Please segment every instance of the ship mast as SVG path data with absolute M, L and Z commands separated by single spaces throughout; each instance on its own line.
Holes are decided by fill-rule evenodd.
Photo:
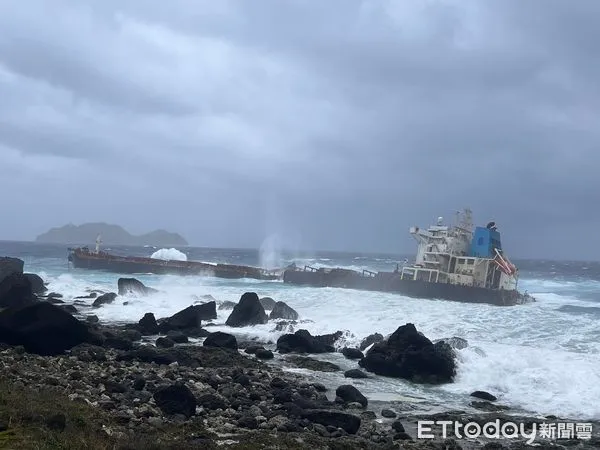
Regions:
M 96 253 L 99 253 L 100 249 L 100 245 L 102 242 L 101 238 L 101 234 L 98 234 L 97 238 L 96 239 L 96 250 L 95 248 Z

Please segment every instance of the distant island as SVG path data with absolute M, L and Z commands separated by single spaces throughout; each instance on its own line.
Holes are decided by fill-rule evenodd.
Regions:
M 170 232 L 160 229 L 138 236 L 132 235 L 120 226 L 106 223 L 86 223 L 78 226 L 70 224 L 61 227 L 53 228 L 46 232 L 36 237 L 35 242 L 93 246 L 99 233 L 100 234 L 103 245 L 118 245 L 141 246 L 148 245 L 165 247 L 186 246 L 190 244 L 179 234 Z

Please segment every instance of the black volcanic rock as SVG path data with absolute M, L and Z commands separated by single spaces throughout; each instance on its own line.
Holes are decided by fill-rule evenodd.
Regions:
M 336 396 L 343 400 L 343 401 L 347 403 L 351 403 L 355 402 L 361 404 L 365 409 L 368 405 L 368 400 L 357 388 L 352 385 L 342 385 L 337 388 L 336 392 Z
M 3 279 L 9 275 L 16 274 L 22 274 L 24 266 L 24 261 L 20 259 L 11 257 L 0 257 L 0 284 L 3 280 Z
M 299 318 L 299 314 L 292 308 L 284 302 L 280 301 L 274 305 L 268 319 L 274 320 L 275 319 L 296 320 Z
M 261 304 L 265 310 L 272 310 L 274 307 L 276 302 L 275 301 L 275 300 L 270 297 L 264 297 L 259 299 Z
M 37 298 L 33 292 L 30 279 L 22 273 L 14 272 L 7 275 L 0 282 L 0 308 L 14 307 L 18 307 L 36 302 Z
M 159 330 L 159 327 L 156 321 L 155 317 L 153 313 L 146 313 L 138 323 L 138 328 L 142 334 L 151 335 L 158 334 Z
M 118 278 L 118 295 L 122 296 L 132 294 L 142 296 L 144 296 L 158 292 L 157 290 L 146 286 L 141 282 L 134 278 Z
M 415 382 L 437 384 L 452 382 L 456 372 L 456 365 L 455 358 L 452 348 L 444 342 L 433 343 L 419 332 L 413 324 L 409 323 L 400 327 L 385 341 L 375 344 L 359 362 L 360 366 L 369 371 L 380 375 L 405 379 Z
M 204 346 L 216 347 L 225 348 L 233 350 L 237 350 L 238 348 L 237 341 L 234 335 L 218 331 L 209 334 L 205 339 L 203 343 Z
M 43 279 L 39 275 L 31 273 L 24 273 L 24 276 L 28 278 L 31 284 L 32 292 L 37 295 L 44 294 L 47 290 L 46 286 Z
M 211 302 L 190 306 L 182 310 L 168 318 L 161 319 L 159 322 L 160 331 L 165 332 L 173 330 L 183 330 L 200 328 L 202 320 L 211 320 L 217 318 L 216 307 L 216 301 L 211 301 Z
M 188 418 L 196 414 L 197 399 L 188 387 L 182 384 L 175 384 L 157 390 L 153 396 L 157 406 L 161 409 L 162 412 L 168 415 L 173 415 L 180 414 Z
M 88 327 L 83 323 L 61 308 L 46 302 L 39 302 L 19 308 L 10 308 L 0 312 L 0 341 L 12 345 L 22 345 L 28 352 L 46 356 L 57 355 L 61 354 L 75 346 L 87 342 L 90 336 Z
M 302 329 L 297 331 L 293 334 L 286 334 L 280 337 L 277 342 L 277 350 L 281 353 L 327 353 L 336 351 L 333 345 L 342 333 L 339 331 L 333 334 L 317 336 L 313 336 L 306 330 Z
M 94 307 L 100 307 L 100 306 L 113 303 L 117 296 L 117 294 L 115 293 L 107 293 L 102 295 L 101 295 L 95 299 L 92 305 Z
M 268 323 L 268 318 L 257 294 L 253 292 L 245 292 L 242 296 L 239 302 L 233 309 L 226 322 L 226 326 L 237 327 L 241 327 Z

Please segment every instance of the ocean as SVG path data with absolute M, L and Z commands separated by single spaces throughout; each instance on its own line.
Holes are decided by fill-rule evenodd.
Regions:
M 536 303 L 511 307 L 466 304 L 437 300 L 413 299 L 398 295 L 327 288 L 310 288 L 285 285 L 281 282 L 150 275 L 135 276 L 146 285 L 159 289 L 162 293 L 142 298 L 118 298 L 115 303 L 90 311 L 103 321 L 119 323 L 137 321 L 147 312 L 153 312 L 157 318 L 168 316 L 194 303 L 194 296 L 211 295 L 219 301 L 237 301 L 244 292 L 251 291 L 283 301 L 299 312 L 302 323 L 295 329 L 304 328 L 313 334 L 331 333 L 341 329 L 344 333 L 339 346 L 357 346 L 365 336 L 377 332 L 387 335 L 406 323 L 412 323 L 431 340 L 456 336 L 466 339 L 470 346 L 458 351 L 458 373 L 454 383 L 434 387 L 414 385 L 405 381 L 375 376 L 365 380 L 351 380 L 343 377 L 343 373 L 316 373 L 300 369 L 286 368 L 330 385 L 353 384 L 372 402 L 400 402 L 406 407 L 430 411 L 466 408 L 472 391 L 484 390 L 496 395 L 499 403 L 511 407 L 513 412 L 564 417 L 581 420 L 600 420 L 600 262 L 586 262 L 514 260 L 520 271 L 519 289 L 528 292 L 537 299 Z M 26 272 L 37 273 L 49 283 L 49 290 L 63 294 L 66 300 L 86 293 L 87 289 L 116 290 L 118 274 L 106 273 L 70 268 L 67 259 L 67 246 L 24 242 L 0 242 L 0 256 L 14 256 L 24 260 Z M 377 270 L 391 270 L 410 255 L 381 255 L 321 252 L 311 254 L 285 254 L 273 248 L 258 250 L 186 248 L 178 248 L 191 260 L 280 267 L 290 264 Z M 235 330 L 247 337 L 274 343 L 283 332 L 276 331 L 274 323 Z M 107 247 L 103 249 L 122 255 L 150 256 L 157 248 Z M 355 368 L 357 364 L 338 353 L 318 357 L 338 364 L 344 369 Z M 229 331 L 224 323 L 231 310 L 219 311 L 213 330 Z

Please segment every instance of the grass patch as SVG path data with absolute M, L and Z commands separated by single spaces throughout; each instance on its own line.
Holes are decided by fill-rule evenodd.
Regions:
M 124 430 L 115 417 L 106 412 L 81 401 L 72 401 L 65 395 L 50 388 L 39 392 L 33 389 L 16 384 L 3 379 L 0 383 L 0 448 L 13 449 L 65 449 L 74 450 L 83 449 L 92 450 L 190 448 L 190 441 L 202 444 L 203 448 L 211 448 L 210 441 L 202 440 L 203 437 L 209 438 L 198 421 L 193 421 L 180 425 L 167 425 L 159 430 L 130 433 L 126 431 L 120 436 L 110 435 L 104 430 Z M 197 443 L 192 446 L 198 448 Z

